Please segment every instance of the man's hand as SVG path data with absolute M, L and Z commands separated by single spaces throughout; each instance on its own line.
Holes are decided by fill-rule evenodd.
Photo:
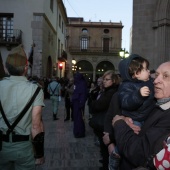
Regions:
M 112 126 L 114 126 L 115 122 L 122 119 L 123 120 L 125 120 L 125 117 L 124 116 L 116 115 L 112 120 Z
M 115 122 L 122 119 L 123 120 L 127 123 L 127 125 L 135 132 L 133 133 L 139 134 L 139 133 L 141 129 L 140 127 L 133 124 L 133 120 L 131 118 L 117 115 L 113 118 L 112 122 L 112 126 L 114 126 Z
M 105 145 L 111 144 L 110 143 L 109 133 L 105 132 L 103 132 L 104 136 L 103 134 L 103 141 Z
M 141 88 L 140 91 L 140 92 L 143 97 L 148 96 L 149 96 L 150 92 L 149 88 L 146 86 L 145 86 Z
M 38 165 L 43 165 L 41 164 L 45 163 L 45 158 L 43 157 L 41 158 L 39 158 L 35 160 L 35 164 Z
M 130 128 L 135 132 L 133 133 L 139 134 L 139 133 L 141 129 L 139 126 L 135 125 L 134 124 L 132 119 L 128 117 L 125 117 L 125 121 Z

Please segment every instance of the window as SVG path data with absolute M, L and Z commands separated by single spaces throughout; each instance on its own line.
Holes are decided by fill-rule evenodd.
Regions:
M 13 15 L 6 16 L 4 15 L 5 16 L 0 16 L 0 38 L 1 38 L 7 41 L 9 40 L 10 41 L 13 36 Z
M 64 31 L 64 25 L 62 20 L 62 34 Z
M 81 40 L 80 44 L 81 42 L 81 50 L 87 50 L 88 44 L 88 38 L 86 37 L 82 37 Z
M 82 30 L 82 34 L 83 33 L 87 34 L 88 32 L 89 31 L 85 28 L 83 28 Z
M 53 0 L 50 0 L 50 8 L 53 13 Z
M 104 33 L 106 34 L 109 33 L 109 29 L 104 29 Z
M 103 38 L 103 52 L 109 52 L 109 38 Z
M 63 44 L 61 42 L 61 55 L 63 51 Z
M 58 39 L 58 57 L 60 57 L 60 53 L 61 55 L 60 51 L 61 53 L 60 49 L 61 51 L 60 46 L 60 39 Z
M 81 51 L 82 50 L 87 50 L 88 46 L 88 30 L 85 28 L 83 28 L 82 31 L 82 36 L 80 42 Z
M 59 26 L 61 29 L 61 15 L 59 13 Z

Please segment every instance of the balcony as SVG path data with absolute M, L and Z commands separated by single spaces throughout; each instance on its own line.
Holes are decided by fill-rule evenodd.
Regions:
M 10 31 L 6 30 L 6 32 L 10 32 L 12 33 L 1 34 L 4 30 L 2 30 L 0 29 L 0 45 L 9 46 L 18 45 L 22 43 L 22 31 L 17 29 L 15 29 L 12 31 Z
M 114 56 L 112 55 L 116 56 L 114 55 L 118 56 L 119 54 L 119 52 L 121 48 L 117 48 L 103 49 L 103 47 L 89 47 L 86 49 L 82 49 L 79 47 L 69 47 L 69 50 L 70 54 L 77 55 L 88 55 L 86 54 L 91 55 L 99 55 L 104 56 L 102 55 Z

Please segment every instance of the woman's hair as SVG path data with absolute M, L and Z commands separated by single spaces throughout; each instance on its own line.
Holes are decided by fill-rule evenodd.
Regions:
M 109 70 L 105 72 L 102 77 L 103 77 L 103 80 L 105 76 L 106 77 L 107 75 L 111 75 L 110 76 L 113 82 L 113 84 L 117 85 L 120 84 L 120 77 L 116 74 L 115 73 L 113 70 Z
M 7 63 L 6 62 L 6 67 L 10 75 L 19 76 L 23 75 L 23 74 L 25 70 L 25 66 L 23 66 L 15 67 Z
M 93 82 L 90 82 L 90 87 L 93 83 L 95 87 L 96 86 L 96 82 L 95 81 L 91 81 Z
M 137 74 L 141 72 L 143 68 L 143 63 L 146 63 L 146 67 L 148 70 L 149 66 L 149 61 L 147 59 L 140 57 L 136 58 L 134 58 L 131 62 L 129 66 L 129 70 L 127 71 L 129 71 L 129 75 L 132 77 L 135 73 Z

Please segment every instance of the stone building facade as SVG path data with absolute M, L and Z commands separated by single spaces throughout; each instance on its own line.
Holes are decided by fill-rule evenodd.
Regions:
M 133 19 L 132 40 L 132 53 L 136 53 L 142 56 L 147 58 L 150 62 L 150 69 L 156 69 L 162 62 L 169 61 L 170 59 L 170 0 L 134 0 L 133 3 Z
M 83 18 L 68 18 L 67 33 L 66 37 L 67 47 L 68 62 L 67 63 L 67 72 L 69 77 L 73 72 L 72 67 L 81 73 L 83 73 L 88 80 L 93 81 L 98 77 L 102 75 L 105 71 L 109 70 L 113 70 L 118 71 L 118 64 L 120 60 L 119 53 L 121 47 L 122 31 L 122 27 L 123 29 L 122 23 L 108 22 L 85 22 Z M 73 59 L 76 61 L 76 65 L 72 64 Z
M 76 60 L 77 69 L 88 77 L 89 79 L 94 80 L 108 69 L 113 69 L 118 73 L 118 65 L 120 58 L 118 53 L 121 48 L 122 30 L 123 26 L 122 23 L 106 22 L 86 22 L 81 18 L 67 18 L 66 10 L 62 0 L 21 0 L 0 0 L 0 47 L 3 63 L 5 63 L 7 55 L 12 48 L 22 43 L 26 52 L 27 56 L 33 58 L 33 63 L 29 74 L 32 75 L 51 77 L 53 75 L 60 76 L 71 76 L 73 72 L 72 69 L 72 59 Z M 147 58 L 150 62 L 150 69 L 155 69 L 161 63 L 170 60 L 170 0 L 138 0 L 133 2 L 133 22 L 131 34 L 132 39 L 131 40 L 130 53 L 136 53 Z M 63 63 L 63 68 L 61 71 L 57 68 L 59 63 Z M 67 26 L 67 32 L 65 31 Z
M 51 77 L 52 75 L 59 76 L 58 65 L 58 59 L 61 58 L 63 51 L 65 51 L 65 42 L 66 24 L 68 23 L 66 11 L 62 0 L 26 0 L 14 0 L 16 1 L 8 0 L 0 0 L 0 49 L 2 56 L 3 62 L 5 62 L 7 56 L 11 49 L 15 47 L 19 44 L 23 44 L 24 49 L 28 58 L 32 63 L 32 67 L 30 67 L 29 75 L 35 75 L 39 77 Z M 64 74 L 64 71 L 61 73 Z

